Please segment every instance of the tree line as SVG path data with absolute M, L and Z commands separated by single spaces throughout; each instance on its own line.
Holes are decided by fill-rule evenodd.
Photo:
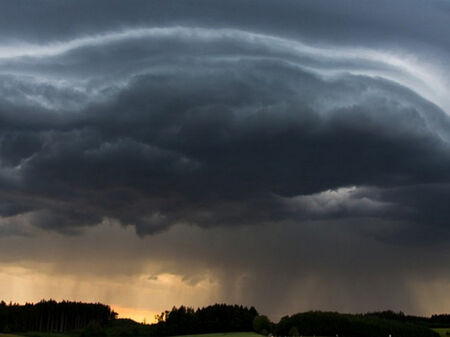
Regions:
M 436 337 L 440 336 L 426 325 L 416 324 L 411 321 L 403 321 L 381 317 L 384 315 L 370 314 L 343 314 L 332 312 L 317 312 L 312 311 L 283 317 L 273 328 L 274 335 L 293 336 L 298 336 L 302 335 L 310 336 L 314 335 L 325 336 L 356 337 L 376 337 L 392 335 L 394 337 Z
M 196 310 L 192 308 L 183 306 L 178 307 L 173 307 L 171 311 L 166 311 L 157 316 L 157 323 L 153 324 L 150 333 L 154 336 L 170 336 L 186 334 L 195 334 L 221 332 L 228 332 L 251 331 L 254 318 L 259 314 L 254 307 L 247 307 L 239 305 L 216 304 L 209 306 L 200 308 Z
M 100 324 L 104 324 L 116 318 L 116 313 L 112 311 L 110 307 L 106 305 L 98 303 L 93 304 L 67 301 L 57 302 L 53 300 L 44 301 L 34 304 L 29 303 L 22 305 L 13 303 L 7 304 L 4 301 L 0 302 L 0 332 L 24 332 L 28 331 L 51 332 L 58 332 L 62 333 L 68 331 L 85 329 L 91 321 Z
M 153 324 L 140 324 L 128 319 L 117 319 L 117 315 L 108 305 L 73 302 L 57 302 L 50 300 L 37 303 L 23 305 L 0 302 L 0 332 L 57 332 L 62 333 L 71 332 L 70 337 L 155 337 L 224 332 L 236 332 L 253 331 L 266 336 L 315 336 L 368 337 L 390 336 L 395 337 L 435 337 L 439 336 L 429 327 L 450 327 L 450 315 L 434 315 L 430 317 L 409 316 L 399 312 L 386 311 L 363 314 L 342 314 L 334 312 L 311 311 L 283 317 L 278 323 L 271 322 L 267 316 L 260 315 L 255 308 L 238 305 L 217 304 L 197 309 L 184 306 L 175 307 L 156 316 L 157 322 Z
M 380 337 L 384 336 L 401 337 L 438 337 L 439 335 L 429 328 L 438 322 L 442 328 L 447 315 L 434 316 L 430 318 L 411 316 L 411 320 L 400 313 L 384 312 L 361 314 L 342 314 L 334 312 L 324 312 L 316 311 L 301 313 L 283 317 L 278 323 L 271 322 L 267 316 L 259 315 L 256 309 L 222 304 L 218 304 L 195 310 L 186 306 L 175 307 L 170 311 L 166 311 L 157 316 L 158 323 L 150 325 L 140 325 L 128 330 L 121 323 L 121 329 L 111 330 L 110 337 L 131 337 L 174 336 L 186 334 L 195 334 L 221 332 L 254 331 L 265 336 L 327 336 L 352 337 Z
M 389 311 L 375 312 L 369 314 L 379 317 L 388 319 L 393 320 L 418 324 L 430 327 L 450 328 L 450 314 L 436 314 L 429 317 L 416 316 L 410 315 L 406 315 L 402 312 L 394 312 L 390 310 Z

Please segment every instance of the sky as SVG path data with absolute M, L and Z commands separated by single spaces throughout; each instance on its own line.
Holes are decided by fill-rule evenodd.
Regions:
M 0 11 L 0 299 L 21 303 L 50 298 L 109 303 L 121 316 L 152 322 L 155 314 L 181 304 L 196 307 L 217 303 L 252 305 L 275 321 L 284 315 L 307 310 L 362 312 L 390 309 L 420 315 L 450 312 L 450 12 L 449 0 L 402 0 L 394 1 L 257 0 L 130 0 L 1 0 Z

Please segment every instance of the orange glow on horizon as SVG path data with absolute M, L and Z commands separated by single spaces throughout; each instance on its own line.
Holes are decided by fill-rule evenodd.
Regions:
M 155 315 L 160 314 L 160 312 L 154 311 L 149 309 L 141 308 L 126 307 L 115 305 L 111 305 L 113 310 L 118 313 L 118 318 L 129 318 L 137 322 L 150 324 L 156 322 Z

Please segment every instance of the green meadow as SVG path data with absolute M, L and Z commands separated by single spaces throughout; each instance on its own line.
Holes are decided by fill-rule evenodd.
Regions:
M 437 332 L 438 332 L 441 337 L 449 337 L 450 335 L 450 328 L 434 328 L 436 329 L 432 329 Z
M 232 332 L 228 333 L 217 333 L 201 334 L 191 335 L 187 335 L 175 336 L 178 337 L 261 337 L 261 335 L 254 332 Z
M 189 335 L 175 336 L 178 337 L 261 337 L 261 335 L 254 332 L 231 332 L 229 333 L 215 333 L 203 334 Z
M 23 332 L 25 333 L 16 334 L 12 334 L 0 333 L 0 337 L 78 337 L 79 333 L 70 332 L 68 333 L 62 333 L 42 332 Z
M 187 335 L 175 336 L 178 337 L 261 337 L 261 335 L 253 332 L 234 332 L 232 333 L 215 333 L 205 334 Z M 0 333 L 0 337 L 26 337 L 35 336 L 32 334 L 18 335 L 12 334 L 8 334 Z M 68 335 L 60 334 L 49 333 L 47 334 L 42 334 L 36 333 L 36 337 L 46 337 L 44 336 L 51 337 L 57 337 L 66 336 Z

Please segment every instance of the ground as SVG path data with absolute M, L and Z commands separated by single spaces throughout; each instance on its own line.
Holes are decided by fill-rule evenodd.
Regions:
M 181 337 L 261 337 L 261 335 L 253 332 L 234 332 L 232 333 L 216 333 L 206 334 L 188 335 L 184 335 Z M 176 336 L 179 337 L 181 336 Z
M 441 337 L 446 337 L 450 336 L 450 328 L 435 328 L 437 329 L 432 329 L 435 331 L 439 333 Z

